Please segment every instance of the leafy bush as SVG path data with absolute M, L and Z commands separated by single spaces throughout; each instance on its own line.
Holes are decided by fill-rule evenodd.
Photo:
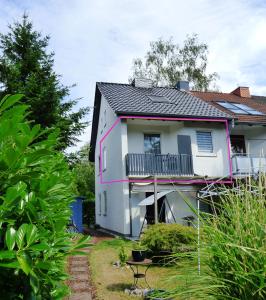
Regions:
M 95 197 L 94 193 L 95 187 L 95 182 L 94 165 L 88 160 L 89 154 L 89 144 L 85 144 L 79 151 L 75 153 L 71 153 L 68 158 L 68 159 L 73 170 L 74 177 L 78 192 L 78 195 L 86 198 L 83 202 L 83 223 L 88 225 L 95 224 Z
M 79 248 L 84 246 L 85 238 L 81 240 L 74 245 L 66 231 L 70 216 L 70 206 L 73 196 L 73 177 L 62 154 L 54 150 L 57 140 L 57 133 L 40 130 L 40 125 L 35 125 L 31 128 L 30 124 L 24 120 L 28 109 L 26 105 L 15 104 L 21 99 L 23 95 L 5 96 L 0 103 L 0 187 L 1 194 L 0 201 L 0 288 L 2 299 L 61 299 L 66 295 L 67 290 L 63 283 L 67 276 L 64 271 L 67 254 L 74 253 Z M 49 135 L 47 139 L 40 141 L 40 136 L 45 134 Z
M 157 254 L 161 251 L 166 251 L 175 252 L 191 250 L 191 245 L 193 248 L 196 240 L 196 231 L 191 227 L 184 226 L 179 224 L 170 224 L 161 223 L 149 226 L 147 230 L 144 233 L 141 238 L 141 243 L 154 253 Z

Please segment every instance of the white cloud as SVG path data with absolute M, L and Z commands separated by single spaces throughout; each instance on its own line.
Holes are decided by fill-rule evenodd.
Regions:
M 221 78 L 218 84 L 221 90 L 231 91 L 239 84 L 249 85 L 254 94 L 266 94 L 266 87 L 264 75 L 266 50 L 266 42 L 265 38 L 266 26 L 265 16 L 266 8 L 263 1 L 237 1 L 189 0 L 185 1 L 165 0 L 100 0 L 94 1 L 82 0 L 70 1 L 56 0 L 20 1 L 0 0 L 0 32 L 7 32 L 7 22 L 11 23 L 22 15 L 24 11 L 28 12 L 34 23 L 36 29 L 51 35 L 50 49 L 55 51 L 55 63 L 56 71 L 63 75 L 64 84 L 78 83 L 78 86 L 72 90 L 72 98 L 84 97 L 79 106 L 93 106 L 95 82 L 100 81 L 126 82 L 130 74 L 133 57 L 143 56 L 149 46 L 149 42 L 161 36 L 165 38 L 172 36 L 176 42 L 182 43 L 187 34 L 198 33 L 201 40 L 209 44 L 209 72 L 217 71 Z M 83 143 L 90 140 L 89 129 L 82 137 Z

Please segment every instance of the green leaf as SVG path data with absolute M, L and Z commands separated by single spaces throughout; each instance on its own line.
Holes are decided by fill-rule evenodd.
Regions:
M 0 111 L 3 111 L 7 109 L 12 106 L 20 100 L 21 100 L 24 95 L 22 94 L 18 94 L 14 95 L 8 95 L 3 98 L 0 103 Z
M 28 275 L 31 271 L 32 262 L 30 256 L 24 251 L 23 251 L 18 254 L 17 255 L 17 259 L 21 268 L 26 275 Z
M 32 224 L 30 224 L 27 226 L 26 233 L 27 246 L 29 246 L 34 243 L 36 243 L 36 242 L 38 238 L 38 231 L 36 226 Z
M 12 268 L 16 269 L 20 268 L 20 263 L 19 265 L 18 261 L 13 261 L 15 262 L 0 263 L 0 267 L 7 268 Z
M 16 238 L 16 230 L 12 227 L 10 227 L 6 232 L 5 236 L 5 240 L 8 250 L 13 250 L 14 246 L 15 246 Z
M 34 276 L 32 273 L 30 276 L 30 284 L 33 289 L 34 293 L 37 294 L 39 290 L 39 280 L 34 273 Z
M 12 259 L 16 256 L 16 252 L 14 251 L 7 250 L 5 251 L 0 251 L 0 260 L 7 259 Z
M 16 242 L 19 249 L 23 249 L 21 248 L 23 247 L 25 243 L 24 238 L 26 234 L 28 228 L 28 224 L 22 224 L 17 231 L 16 236 Z
M 49 248 L 51 247 L 47 244 L 45 243 L 41 243 L 39 244 L 32 245 L 31 244 L 30 249 L 38 251 L 43 251 L 51 249 Z

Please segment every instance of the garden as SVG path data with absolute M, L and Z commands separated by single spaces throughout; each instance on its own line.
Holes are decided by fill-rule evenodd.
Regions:
M 133 282 L 133 275 L 126 262 L 138 250 L 140 255 L 134 260 L 141 260 L 141 252 L 145 251 L 145 257 L 151 258 L 153 262 L 147 273 L 147 281 L 152 288 L 146 299 L 254 299 L 263 300 L 266 296 L 266 251 L 265 228 L 266 219 L 265 206 L 265 195 L 266 179 L 264 175 L 246 182 L 240 181 L 231 189 L 225 187 L 221 188 L 221 199 L 209 203 L 215 206 L 214 214 L 210 215 L 203 213 L 199 216 L 201 223 L 199 248 L 197 242 L 197 232 L 192 227 L 186 227 L 176 224 L 160 224 L 152 225 L 146 230 L 138 243 L 117 238 L 101 242 L 92 249 L 89 257 L 92 279 L 97 291 L 99 299 L 135 299 L 130 292 Z M 144 281 L 138 280 L 143 293 L 147 292 L 147 286 Z

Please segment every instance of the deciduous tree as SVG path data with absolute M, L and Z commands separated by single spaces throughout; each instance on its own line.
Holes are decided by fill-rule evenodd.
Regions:
M 155 86 L 174 86 L 178 80 L 187 80 L 191 83 L 191 87 L 196 90 L 201 90 L 216 89 L 215 82 L 218 77 L 217 73 L 207 74 L 207 67 L 208 61 L 207 57 L 208 53 L 208 48 L 207 44 L 199 42 L 197 34 L 192 35 L 187 37 L 182 47 L 179 45 L 174 43 L 172 37 L 168 40 L 159 39 L 150 43 L 150 49 L 148 50 L 144 59 L 139 58 L 133 59 L 133 75 L 131 79 L 137 77 L 151 78 Z

